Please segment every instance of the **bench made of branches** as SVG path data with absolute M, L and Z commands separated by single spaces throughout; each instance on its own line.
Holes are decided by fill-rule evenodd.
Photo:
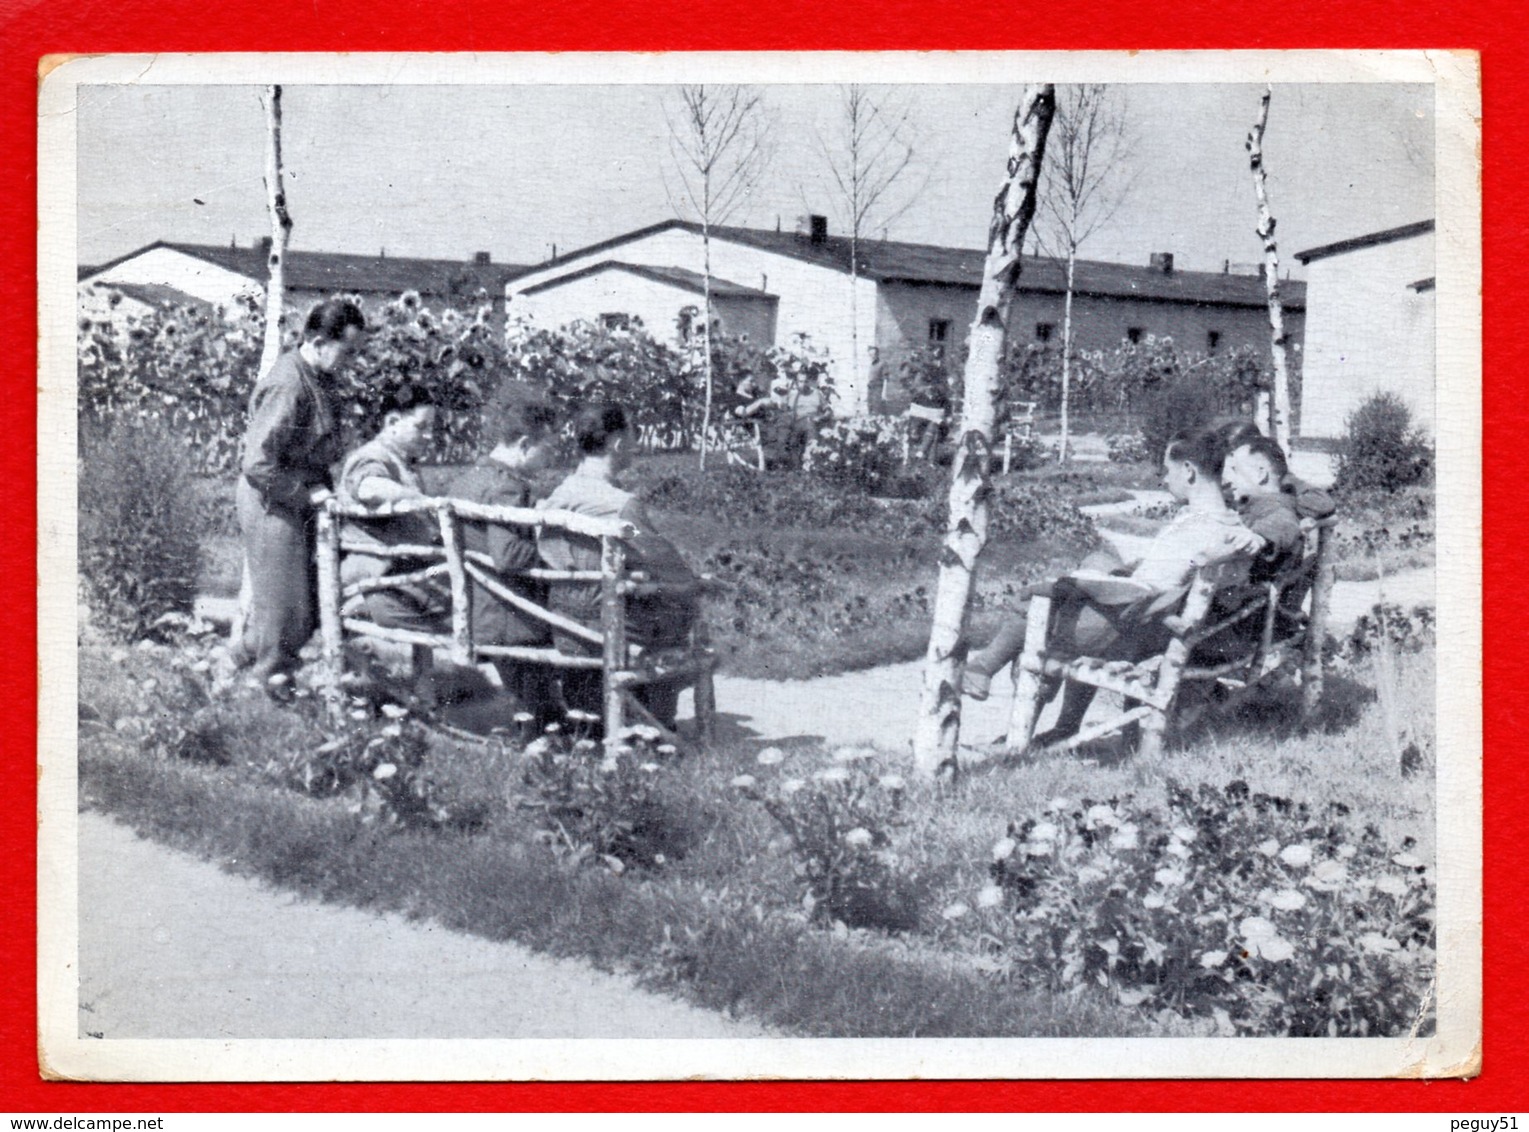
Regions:
M 715 659 L 699 621 L 684 646 L 644 649 L 627 640 L 626 598 L 664 592 L 675 584 L 653 581 L 627 568 L 625 543 L 634 533 L 629 524 L 562 511 L 484 505 L 452 498 L 420 498 L 364 508 L 330 496 L 318 507 L 316 529 L 319 612 L 324 665 L 336 683 L 343 676 L 347 635 L 410 645 L 416 664 L 428 664 L 435 650 L 443 650 L 452 663 L 469 667 L 501 658 L 562 669 L 600 670 L 603 678 L 602 706 L 607 744 L 617 742 L 624 725 L 633 718 L 660 728 L 671 740 L 677 739 L 632 693 L 641 686 L 661 682 L 693 687 L 698 734 L 703 743 L 711 739 L 715 716 L 713 677 Z M 598 582 L 601 588 L 600 624 L 592 627 L 518 594 L 486 554 L 464 549 L 463 522 L 483 523 L 533 530 L 553 528 L 599 540 L 601 565 L 595 570 L 563 570 L 535 566 L 518 574 L 550 585 Z M 385 626 L 349 613 L 368 593 L 440 580 L 446 580 L 450 603 L 445 632 Z M 564 635 L 598 648 L 599 656 L 570 655 L 553 646 L 491 645 L 474 639 L 474 583 L 492 598 Z M 439 527 L 441 543 L 382 546 L 345 540 L 341 527 L 344 519 L 373 520 L 409 514 L 432 514 Z M 408 570 L 342 584 L 339 562 L 345 552 L 396 560 L 408 564 Z
M 1266 583 L 1247 584 L 1242 564 L 1231 562 L 1200 568 L 1192 579 L 1180 610 L 1161 619 L 1170 636 L 1162 652 L 1138 662 L 1074 655 L 1047 647 L 1053 600 L 1044 594 L 1031 597 L 1024 650 L 1014 664 L 1014 696 L 1006 745 L 1011 754 L 1027 752 L 1046 695 L 1061 681 L 1073 681 L 1120 694 L 1124 702 L 1122 710 L 1083 728 L 1069 738 L 1047 746 L 1046 751 L 1062 751 L 1139 726 L 1141 753 L 1150 757 L 1160 752 L 1169 724 L 1182 724 L 1181 694 L 1185 685 L 1219 685 L 1228 705 L 1285 672 L 1300 680 L 1303 721 L 1309 719 L 1321 701 L 1323 682 L 1322 651 L 1333 575 L 1327 560 L 1332 523 L 1330 519 L 1308 530 L 1300 559 L 1278 577 Z M 1248 633 L 1248 621 L 1256 621 L 1257 633 Z

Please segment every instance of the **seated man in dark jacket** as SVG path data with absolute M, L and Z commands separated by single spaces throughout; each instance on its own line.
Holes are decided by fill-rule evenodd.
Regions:
M 486 505 L 531 508 L 535 503 L 527 477 L 547 465 L 555 448 L 556 411 L 547 403 L 528 395 L 500 398 L 488 409 L 487 431 L 495 446 L 455 481 L 449 492 L 452 497 Z M 546 584 L 520 576 L 520 571 L 541 565 L 533 529 L 477 522 L 463 524 L 464 549 L 488 554 L 505 587 L 544 608 L 547 603 Z M 545 647 L 553 640 L 547 623 L 516 609 L 475 582 L 473 587 L 474 639 L 479 644 Z M 494 661 L 506 691 L 523 703 L 524 709 L 540 717 L 551 715 L 555 700 L 548 666 L 508 659 Z
M 599 518 L 626 521 L 635 531 L 624 543 L 628 570 L 665 587 L 662 591 L 627 598 L 625 613 L 628 640 L 640 646 L 661 647 L 685 643 L 699 613 L 700 582 L 673 544 L 656 530 L 641 501 L 616 482 L 631 461 L 637 438 L 621 405 L 599 404 L 582 410 L 574 420 L 575 439 L 581 454 L 580 463 L 540 506 Z M 542 558 L 553 569 L 587 571 L 601 568 L 599 539 L 554 528 L 543 528 L 538 541 Z M 599 624 L 601 593 L 599 581 L 558 583 L 551 594 L 552 608 L 593 627 Z M 564 696 L 570 707 L 599 712 L 599 672 L 573 671 L 563 677 Z M 644 704 L 666 727 L 673 724 L 678 688 L 650 684 L 639 691 Z M 594 647 L 559 633 L 558 648 L 571 653 L 592 654 Z

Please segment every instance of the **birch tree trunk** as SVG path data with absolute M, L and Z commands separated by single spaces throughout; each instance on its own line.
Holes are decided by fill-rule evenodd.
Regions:
M 1058 456 L 1059 464 L 1068 463 L 1070 436 L 1070 395 L 1072 328 L 1072 317 L 1077 246 L 1073 243 L 1069 248 L 1066 270 L 1066 289 L 1064 301 L 1063 346 L 1061 384 L 1060 415 L 1060 446 Z
M 1267 87 L 1261 98 L 1258 116 L 1246 142 L 1258 208 L 1258 223 L 1256 229 L 1264 247 L 1264 271 L 1272 343 L 1273 389 L 1268 422 L 1259 421 L 1260 428 L 1266 430 L 1288 454 L 1290 446 L 1291 415 L 1286 337 L 1279 283 L 1279 262 L 1275 235 L 1276 221 L 1271 212 L 1267 194 L 1262 145 L 1273 88 Z
M 284 327 L 284 284 L 286 250 L 293 223 L 287 208 L 281 151 L 282 89 L 280 85 L 270 85 L 261 93 L 267 127 L 264 181 L 272 228 L 272 236 L 265 306 L 265 325 L 262 354 L 257 377 L 268 372 L 280 354 Z M 229 637 L 231 646 L 240 647 L 253 605 L 252 583 L 247 559 L 243 564 L 240 589 Z
M 961 433 L 953 461 L 947 528 L 942 548 L 930 638 L 924 667 L 920 709 L 913 742 L 915 767 L 923 775 L 934 776 L 944 768 L 955 769 L 960 720 L 959 664 L 977 560 L 985 544 L 988 520 L 989 468 L 1000 363 L 1010 303 L 1022 265 L 1021 251 L 1036 205 L 1037 187 L 1047 136 L 1056 107 L 1053 84 L 1031 84 L 1025 90 L 1015 114 L 1005 177 L 995 198 L 976 317 L 972 327 L 966 364 Z
M 713 408 L 714 388 L 713 355 L 711 351 L 712 313 L 709 223 L 703 218 L 702 225 L 703 247 L 703 293 L 702 332 L 704 391 L 699 457 L 700 468 L 704 471 L 707 465 L 709 434 Z
M 271 85 L 265 89 L 262 98 L 267 124 L 267 138 L 264 178 L 272 227 L 272 234 L 265 308 L 266 321 L 260 372 L 266 373 L 280 354 L 284 325 L 285 258 L 290 234 L 293 224 L 287 206 L 281 150 L 282 90 L 281 85 Z

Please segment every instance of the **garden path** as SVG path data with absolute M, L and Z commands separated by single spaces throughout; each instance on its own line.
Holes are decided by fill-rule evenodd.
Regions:
M 922 660 L 803 681 L 783 681 L 717 676 L 717 697 L 724 736 L 780 743 L 817 737 L 836 745 L 872 744 L 896 752 L 908 751 L 921 696 Z M 1335 584 L 1330 605 L 1330 631 L 1338 636 L 1348 631 L 1360 615 L 1382 600 L 1403 606 L 1432 605 L 1435 600 L 1435 570 L 1425 567 L 1376 581 L 1340 581 Z M 1009 704 L 1007 675 L 1000 674 L 989 701 L 963 701 L 962 743 L 985 744 L 1007 732 Z
M 145 840 L 109 818 L 88 811 L 79 815 L 79 1024 L 81 1034 L 109 1038 L 730 1038 L 767 1036 L 765 1030 L 638 989 L 632 982 L 575 962 L 532 953 L 518 945 L 476 938 L 400 917 L 311 902 L 223 872 L 216 865 Z

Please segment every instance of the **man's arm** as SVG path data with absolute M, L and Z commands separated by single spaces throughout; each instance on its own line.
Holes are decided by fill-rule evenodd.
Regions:
M 288 452 L 299 436 L 303 394 L 293 382 L 276 382 L 268 386 L 255 401 L 246 434 L 242 470 L 245 477 L 268 504 L 301 511 L 308 506 L 310 490 L 317 484 L 292 469 L 288 462 Z

